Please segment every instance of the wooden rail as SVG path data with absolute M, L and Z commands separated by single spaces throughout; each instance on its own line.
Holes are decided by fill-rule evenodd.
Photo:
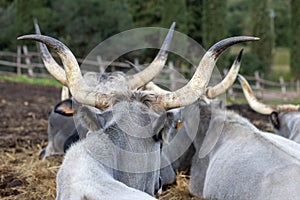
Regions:
M 7 69 L 18 75 L 26 74 L 30 77 L 41 77 L 50 76 L 44 66 L 40 57 L 40 53 L 28 51 L 27 46 L 18 46 L 16 53 L 12 52 L 0 52 L 0 70 L 2 73 L 6 73 Z M 259 72 L 255 72 L 253 76 L 244 76 L 249 82 L 256 95 L 260 99 L 267 100 L 278 99 L 286 102 L 295 99 L 300 99 L 300 82 L 286 82 L 282 76 L 279 78 L 278 82 L 267 80 L 266 81 Z M 185 85 L 187 81 L 179 72 L 180 70 L 175 69 L 173 62 L 169 62 L 162 72 L 154 81 L 158 84 L 173 91 Z M 110 68 L 109 71 L 116 71 L 114 70 L 129 71 L 132 67 L 130 64 L 122 62 L 110 62 L 103 60 L 99 55 L 93 60 L 89 60 L 77 58 L 79 64 L 84 63 L 85 68 L 81 68 L 82 72 L 90 71 L 99 72 L 104 72 L 107 66 Z M 232 100 L 243 97 L 241 87 L 237 81 L 227 92 L 227 96 Z M 134 64 L 139 66 L 139 60 L 135 57 Z M 227 74 L 227 70 L 224 70 L 223 75 Z M 193 73 L 194 69 L 189 72 L 184 73 Z M 57 58 L 57 55 L 53 55 L 54 58 Z

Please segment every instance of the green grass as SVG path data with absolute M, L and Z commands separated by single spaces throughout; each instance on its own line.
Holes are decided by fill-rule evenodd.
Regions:
M 0 80 L 6 80 L 14 82 L 18 82 L 32 84 L 45 85 L 52 86 L 56 86 L 61 87 L 61 84 L 53 78 L 39 78 L 35 77 L 31 78 L 28 77 L 23 75 L 21 76 L 14 76 L 0 75 Z
M 290 54 L 288 49 L 286 48 L 276 48 L 274 52 L 273 60 L 271 68 L 274 80 L 275 78 L 277 81 L 280 76 L 283 76 L 285 80 L 290 80 L 290 69 L 289 65 L 290 59 Z
M 270 76 L 275 82 L 275 80 L 278 81 L 279 77 L 282 76 L 283 76 L 285 80 L 290 80 L 291 75 L 290 72 L 290 65 L 289 67 L 290 59 L 290 53 L 288 48 L 281 47 L 277 47 L 274 51 L 272 63 L 271 68 L 271 76 Z M 244 52 L 246 52 L 250 51 L 250 48 L 249 47 L 245 47 L 241 45 L 235 45 L 230 48 L 230 54 L 233 55 L 237 55 L 241 48 L 244 48 Z

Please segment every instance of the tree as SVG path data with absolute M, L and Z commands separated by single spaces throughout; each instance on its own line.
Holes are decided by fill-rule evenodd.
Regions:
M 260 38 L 260 42 L 253 42 L 251 45 L 251 49 L 253 54 L 259 59 L 263 66 L 263 72 L 269 72 L 272 60 L 272 53 L 274 41 L 274 36 L 271 31 L 270 23 L 269 10 L 269 1 L 253 0 L 251 6 L 251 11 L 252 31 L 252 35 Z
M 55 1 L 52 4 L 53 10 L 57 19 L 56 21 L 58 30 L 60 32 L 60 39 L 67 44 L 76 56 L 83 57 L 88 53 L 97 45 L 102 41 L 113 35 L 132 27 L 132 19 L 125 1 L 95 0 L 89 0 L 85 1 L 77 0 L 65 0 L 63 4 L 59 1 Z
M 291 74 L 294 79 L 300 80 L 300 41 L 299 37 L 300 33 L 300 20 L 299 16 L 300 2 L 297 0 L 291 0 L 291 19 L 290 44 L 290 49 L 291 61 L 290 59 Z
M 202 12 L 203 10 L 202 25 L 202 36 L 204 48 L 208 48 L 217 42 L 227 37 L 226 20 L 226 1 L 224 0 L 223 1 L 217 0 L 203 0 L 203 7 Z M 228 59 L 228 54 L 226 53 L 227 54 L 223 54 L 221 58 L 218 62 L 218 66 L 221 70 L 225 68 L 228 68 L 229 64 Z
M 275 46 L 286 47 L 290 46 L 289 45 L 290 35 L 288 29 L 289 31 L 290 25 L 290 16 L 291 18 L 290 9 L 290 5 L 289 1 L 277 0 L 272 0 L 271 3 L 271 7 L 274 11 L 275 16 L 274 17 L 274 25 L 275 31 L 274 29 L 275 35 Z

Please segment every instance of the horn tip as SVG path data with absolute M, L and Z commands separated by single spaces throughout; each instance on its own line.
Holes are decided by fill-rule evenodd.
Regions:
M 37 38 L 38 36 L 39 35 L 31 34 L 29 35 L 25 35 L 17 37 L 17 40 L 22 40 L 33 39 L 33 40 Z
M 243 52 L 244 49 L 242 48 L 239 53 L 236 60 L 239 64 L 241 61 L 241 60 Z
M 174 30 L 175 26 L 176 26 L 176 22 L 174 22 L 176 21 L 172 22 L 170 29 Z
M 22 40 L 26 39 L 26 35 L 22 36 L 17 37 L 17 40 Z

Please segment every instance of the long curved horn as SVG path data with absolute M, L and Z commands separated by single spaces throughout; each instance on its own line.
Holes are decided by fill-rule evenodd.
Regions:
M 201 60 L 196 70 L 196 71 L 191 79 L 184 87 L 177 90 L 168 94 L 158 96 L 157 103 L 161 104 L 164 108 L 169 109 L 187 105 L 196 101 L 201 95 L 205 93 L 209 80 L 210 80 L 213 69 L 219 57 L 224 51 L 224 50 L 233 45 L 242 42 L 260 40 L 256 37 L 244 36 L 239 36 L 237 37 L 233 37 L 225 39 L 217 43 L 210 48 L 205 54 Z
M 129 87 L 129 88 L 134 89 L 140 88 L 149 82 L 153 79 L 160 73 L 164 66 L 166 62 L 168 54 L 168 50 L 170 45 L 174 30 L 175 26 L 175 22 L 173 22 L 167 35 L 162 45 L 162 46 L 157 55 L 150 65 L 139 73 L 127 77 L 127 83 Z
M 45 66 L 49 73 L 54 77 L 61 83 L 65 86 L 67 86 L 67 80 L 65 72 L 57 63 L 53 58 L 49 51 L 48 50 L 45 44 L 41 43 L 42 42 L 37 42 L 39 50 L 40 50 L 42 59 Z M 38 23 L 36 19 L 34 19 L 34 25 L 36 34 L 41 35 L 41 32 Z
M 243 49 L 241 49 L 231 68 L 228 73 L 225 77 L 220 83 L 213 87 L 208 87 L 206 92 L 206 96 L 209 98 L 213 98 L 218 96 L 225 92 L 226 92 L 227 89 L 230 88 L 235 81 L 237 77 L 240 68 L 242 53 L 243 53 Z
M 153 92 L 158 95 L 161 95 L 166 94 L 171 92 L 167 90 L 165 90 L 161 88 L 153 82 L 151 81 L 144 86 L 145 89 Z M 133 63 L 129 61 L 126 61 L 129 65 L 133 67 L 135 71 L 139 72 L 142 70 L 138 67 L 140 66 L 138 66 Z
M 268 115 L 272 113 L 273 112 L 296 111 L 300 111 L 300 107 L 299 105 L 285 104 L 277 105 L 276 108 L 274 108 L 268 105 L 262 103 L 258 101 L 253 92 L 249 84 L 245 78 L 241 75 L 239 73 L 238 78 L 239 80 L 243 90 L 244 95 L 248 102 L 251 108 L 257 112 L 263 114 Z
M 94 92 L 85 82 L 81 74 L 79 66 L 75 57 L 69 49 L 61 42 L 55 39 L 48 36 L 38 35 L 27 35 L 18 37 L 19 40 L 30 39 L 45 43 L 45 44 L 54 49 L 54 50 L 59 56 L 62 61 L 66 74 L 68 85 L 72 95 L 78 102 L 95 107 L 101 109 L 105 109 L 110 105 L 109 100 L 109 95 Z
M 282 105 L 277 105 L 276 108 L 277 112 L 292 111 L 300 111 L 300 107 L 299 105 L 285 104 L 280 104 Z
M 242 75 L 238 74 L 238 79 L 242 87 L 244 95 L 249 104 L 252 109 L 259 113 L 263 114 L 268 115 L 277 110 L 272 107 L 267 105 L 266 105 L 258 101 L 253 92 L 249 84 L 245 78 Z
M 65 100 L 71 97 L 69 95 L 69 91 L 68 87 L 64 86 L 62 87 L 61 96 L 61 101 Z

